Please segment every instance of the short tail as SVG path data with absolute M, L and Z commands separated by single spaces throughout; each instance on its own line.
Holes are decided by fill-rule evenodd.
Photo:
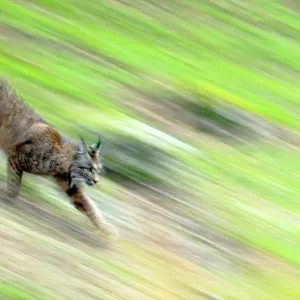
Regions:
M 8 81 L 1 78 L 0 79 L 0 103 L 2 99 L 3 100 L 10 98 L 14 93 L 14 92 L 11 86 Z
M 4 79 L 0 78 L 0 90 L 5 89 L 10 89 L 10 85 L 8 81 Z

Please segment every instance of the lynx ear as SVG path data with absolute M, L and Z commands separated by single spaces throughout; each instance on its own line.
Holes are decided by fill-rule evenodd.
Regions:
M 91 155 L 95 155 L 96 153 L 100 153 L 101 147 L 102 149 L 103 144 L 101 140 L 100 136 L 98 136 L 98 140 L 97 143 L 94 144 L 90 146 L 89 151 Z
M 77 155 L 78 154 L 84 154 L 86 152 L 87 148 L 86 144 L 83 140 L 83 138 L 81 142 L 77 147 L 76 150 Z

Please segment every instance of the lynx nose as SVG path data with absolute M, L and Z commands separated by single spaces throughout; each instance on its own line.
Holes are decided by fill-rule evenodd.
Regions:
M 87 181 L 86 179 L 86 184 L 90 185 L 91 186 L 95 184 L 96 183 L 98 182 L 93 179 L 88 179 Z

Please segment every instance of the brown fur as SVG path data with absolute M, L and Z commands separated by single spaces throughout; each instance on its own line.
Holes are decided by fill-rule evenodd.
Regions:
M 105 220 L 96 206 L 81 190 L 79 183 L 84 182 L 90 185 L 95 184 L 98 180 L 101 169 L 99 154 L 100 149 L 92 148 L 88 149 L 84 143 L 77 145 L 65 139 L 53 128 L 49 125 L 38 115 L 26 105 L 18 99 L 15 93 L 5 81 L 0 81 L 0 147 L 6 153 L 8 160 L 7 168 L 8 178 L 7 194 L 9 198 L 15 198 L 18 194 L 23 172 L 27 172 L 40 175 L 51 175 L 62 189 L 68 194 L 72 202 L 76 208 L 86 214 L 97 227 L 103 232 L 107 234 L 116 234 L 116 230 Z

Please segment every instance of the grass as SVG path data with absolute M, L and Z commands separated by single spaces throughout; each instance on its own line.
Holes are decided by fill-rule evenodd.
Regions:
M 183 127 L 182 132 L 173 133 L 172 128 L 166 130 L 161 123 L 146 119 L 144 115 L 124 104 L 129 101 L 135 107 L 136 96 L 147 95 L 157 101 L 157 95 L 165 99 L 159 103 L 173 101 L 168 92 L 190 97 L 196 102 L 217 106 L 221 103 L 239 107 L 275 125 L 297 133 L 300 129 L 298 111 L 300 102 L 298 85 L 300 65 L 299 14 L 283 1 L 268 0 L 262 1 L 175 1 L 89 1 L 89 5 L 78 0 L 72 2 L 42 1 L 0 1 L 1 12 L 0 31 L 0 74 L 11 81 L 22 97 L 44 117 L 66 135 L 75 138 L 87 128 L 101 132 L 106 136 L 126 136 L 156 147 L 172 159 L 167 168 L 160 166 L 156 172 L 167 188 L 183 194 L 184 201 L 178 205 L 178 212 L 196 223 L 205 224 L 220 233 L 237 240 L 244 245 L 295 267 L 299 267 L 300 234 L 299 219 L 300 208 L 298 183 L 299 149 L 279 142 L 258 142 L 245 145 L 226 144 L 215 138 L 204 136 L 192 128 L 192 136 L 184 133 L 191 128 Z M 226 280 L 214 274 L 212 280 L 218 281 L 218 286 L 210 289 L 228 299 L 248 299 L 252 292 L 259 299 L 287 299 L 290 292 L 295 300 L 299 294 L 297 285 L 278 271 L 268 267 L 266 273 L 249 273 L 244 281 L 239 275 L 225 274 Z M 172 292 L 159 286 L 155 292 L 139 275 L 132 275 L 126 266 L 115 270 L 114 276 L 123 276 L 152 298 L 172 299 Z M 155 178 L 147 163 L 140 162 L 138 166 L 108 155 L 106 160 L 113 160 L 133 176 Z M 182 278 L 181 287 L 189 295 L 196 293 L 195 289 Z M 236 289 L 231 281 L 246 285 L 242 294 L 234 296 Z M 211 219 L 192 207 L 201 208 L 214 215 L 216 219 Z M 147 266 L 144 271 L 162 265 L 161 261 Z M 227 294 L 221 286 L 225 283 L 231 286 Z M 135 248 L 137 260 L 145 255 Z M 105 192 L 117 197 L 113 187 Z M 155 276 L 163 270 L 154 270 Z M 123 251 L 129 255 L 131 248 Z M 145 262 L 134 262 L 139 265 Z
M 9 300 L 44 300 L 49 299 L 39 291 L 36 290 L 36 288 L 29 288 L 16 283 L 4 282 L 0 282 L 0 296 L 2 299 Z
M 131 8 L 124 5 L 103 1 L 98 6 L 96 1 L 87 8 L 82 6 L 79 1 L 75 1 L 74 5 L 58 4 L 54 1 L 28 1 L 22 5 L 9 1 L 2 1 L 4 15 L 2 24 L 14 31 L 27 33 L 27 40 L 25 49 L 18 46 L 20 39 L 9 38 L 2 41 L 1 53 L 2 61 L 2 72 L 21 77 L 26 77 L 31 82 L 60 92 L 89 104 L 97 103 L 98 108 L 102 100 L 95 93 L 95 89 L 104 90 L 103 85 L 110 81 L 143 89 L 147 88 L 147 77 L 151 77 L 160 82 L 164 82 L 180 90 L 184 89 L 193 94 L 204 93 L 214 98 L 234 104 L 250 110 L 272 121 L 298 129 L 297 115 L 289 106 L 298 105 L 297 88 L 297 79 L 298 43 L 296 34 L 298 21 L 294 12 L 273 1 L 268 1 L 268 11 L 261 10 L 257 4 L 249 4 L 249 11 L 255 12 L 255 16 L 246 16 L 230 4 L 228 9 L 206 0 L 202 5 L 181 3 L 185 8 L 187 16 L 195 16 L 192 22 L 187 22 L 177 16 L 160 10 L 154 5 L 141 1 Z M 280 19 L 286 31 L 290 28 L 292 37 L 275 31 L 270 27 Z M 259 18 L 260 26 L 254 26 L 255 18 Z M 91 12 L 97 12 L 97 17 Z M 148 15 L 143 14 L 148 9 Z

